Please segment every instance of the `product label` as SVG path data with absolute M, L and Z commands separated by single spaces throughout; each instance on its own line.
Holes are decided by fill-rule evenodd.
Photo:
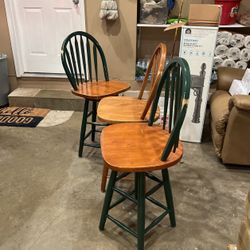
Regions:
M 232 18 L 236 15 L 237 15 L 239 10 L 239 6 L 236 6 L 232 8 L 230 13 L 230 17 L 232 17 Z

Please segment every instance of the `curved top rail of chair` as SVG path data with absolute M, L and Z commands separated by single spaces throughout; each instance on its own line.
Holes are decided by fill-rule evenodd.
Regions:
M 104 53 L 98 41 L 91 35 L 85 32 L 81 31 L 77 31 L 68 35 L 63 42 L 61 49 L 61 60 L 66 74 L 74 90 L 77 90 L 79 83 L 90 81 L 91 83 L 93 80 L 93 74 L 95 71 L 95 79 L 97 82 L 99 78 L 98 69 L 98 52 L 100 56 L 105 80 L 109 81 L 108 67 Z
M 140 92 L 138 96 L 138 99 L 142 99 L 142 97 L 150 75 L 151 75 L 151 84 L 150 89 L 145 107 L 141 115 L 141 119 L 144 120 L 149 111 L 157 90 L 158 85 L 164 71 L 165 66 L 167 57 L 167 47 L 164 43 L 160 43 L 156 48 L 150 60 L 150 62 L 146 72 L 145 75 Z

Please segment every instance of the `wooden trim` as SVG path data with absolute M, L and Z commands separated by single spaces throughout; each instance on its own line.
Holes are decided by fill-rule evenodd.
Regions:
M 16 20 L 15 19 L 14 12 L 15 14 L 14 5 L 14 0 L 4 0 L 5 7 L 7 20 L 9 31 L 11 44 L 13 55 L 15 67 L 16 75 L 17 77 L 21 77 L 22 76 L 24 72 L 21 51 L 20 44 L 18 43 L 18 39 L 17 35 L 19 31 L 18 31 L 17 27 L 15 27 Z

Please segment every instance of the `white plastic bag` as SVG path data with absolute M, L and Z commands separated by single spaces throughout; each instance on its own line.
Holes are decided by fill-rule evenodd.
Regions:
M 101 19 L 114 20 L 115 20 L 119 17 L 118 13 L 118 9 L 117 4 L 115 0 L 102 0 L 101 4 L 101 8 L 100 13 L 99 15 Z

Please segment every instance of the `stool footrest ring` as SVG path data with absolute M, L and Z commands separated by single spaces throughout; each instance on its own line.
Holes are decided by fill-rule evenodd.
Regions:
M 126 225 L 123 223 L 119 221 L 113 217 L 109 215 L 107 215 L 107 218 L 113 222 L 115 224 L 124 230 L 129 233 L 133 236 L 137 238 L 138 238 L 138 234 Z

